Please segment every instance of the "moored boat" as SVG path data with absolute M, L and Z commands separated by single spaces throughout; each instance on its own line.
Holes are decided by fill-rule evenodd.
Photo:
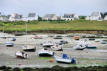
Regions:
M 35 52 L 36 51 L 36 47 L 32 45 L 26 45 L 28 46 L 23 46 L 23 51 L 30 52 Z
M 8 47 L 13 47 L 14 45 L 15 44 L 11 42 L 7 42 L 4 44 Z
M 22 51 L 17 51 L 15 55 L 16 55 L 17 58 L 26 59 L 28 58 L 28 55 Z
M 62 57 L 56 56 L 55 55 L 55 60 L 59 63 L 71 64 L 75 64 L 76 62 L 75 58 L 70 58 L 66 55 L 68 54 L 63 54 Z
M 39 56 L 45 57 L 49 57 L 54 56 L 54 52 L 50 50 L 45 49 L 41 49 L 38 53 Z

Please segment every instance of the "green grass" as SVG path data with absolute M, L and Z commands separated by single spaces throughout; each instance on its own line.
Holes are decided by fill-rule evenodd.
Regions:
M 48 30 L 97 30 L 95 31 L 100 30 L 106 30 L 107 32 L 107 21 L 89 21 L 81 20 L 77 20 L 75 21 L 38 21 L 24 22 L 4 22 L 5 24 L 5 31 L 25 31 L 26 27 L 25 29 L 25 23 L 29 24 L 28 25 L 28 31 L 36 31 L 45 30 L 43 31 Z M 0 31 L 4 30 L 3 29 L 2 26 L 3 28 L 3 22 L 0 22 Z

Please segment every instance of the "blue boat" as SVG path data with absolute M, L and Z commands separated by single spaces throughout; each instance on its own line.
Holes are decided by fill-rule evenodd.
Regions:
M 55 58 L 58 63 L 71 64 L 75 64 L 76 62 L 75 58 L 69 58 L 67 54 L 63 54 L 62 57 L 55 56 Z

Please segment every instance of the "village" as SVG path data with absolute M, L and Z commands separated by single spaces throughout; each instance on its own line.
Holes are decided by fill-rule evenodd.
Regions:
M 48 21 L 52 20 L 50 21 L 55 20 L 63 20 L 67 21 L 78 20 L 82 18 L 82 19 L 87 20 L 95 20 L 100 21 L 107 20 L 107 13 L 105 12 L 106 13 L 98 12 L 92 12 L 90 16 L 80 16 L 74 13 L 68 14 L 70 13 L 66 13 L 62 16 L 58 16 L 55 14 L 47 14 L 42 17 L 38 16 L 40 15 L 36 13 L 32 13 L 32 12 L 27 15 L 29 16 L 26 16 L 26 17 L 21 14 L 15 13 L 8 15 L 2 14 L 2 12 L 0 12 L 0 21 L 6 21 L 4 22 L 8 21 L 6 22 L 11 21 L 26 21 L 39 20 L 46 20 Z

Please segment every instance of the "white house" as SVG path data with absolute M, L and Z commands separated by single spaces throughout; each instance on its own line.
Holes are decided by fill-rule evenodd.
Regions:
M 8 21 L 8 20 L 7 16 L 0 16 L 0 21 Z
M 102 12 L 94 12 L 90 15 L 92 16 L 88 16 L 84 19 L 89 20 L 102 20 L 101 13 Z
M 57 20 L 57 18 L 56 14 L 47 14 L 41 19 L 46 20 Z
M 21 20 L 26 21 L 38 20 L 38 15 L 35 13 L 30 13 L 29 12 L 28 17 L 23 17 L 23 19 Z
M 15 13 L 14 13 L 10 15 L 9 20 L 10 21 L 21 21 L 22 19 L 22 15 Z
M 34 20 L 38 20 L 38 15 L 35 13 L 29 13 L 27 19 L 27 20 L 31 21 Z
M 60 18 L 63 20 L 67 20 L 65 21 L 70 20 L 75 20 L 79 19 L 79 16 L 75 14 L 63 14 L 65 15 Z

